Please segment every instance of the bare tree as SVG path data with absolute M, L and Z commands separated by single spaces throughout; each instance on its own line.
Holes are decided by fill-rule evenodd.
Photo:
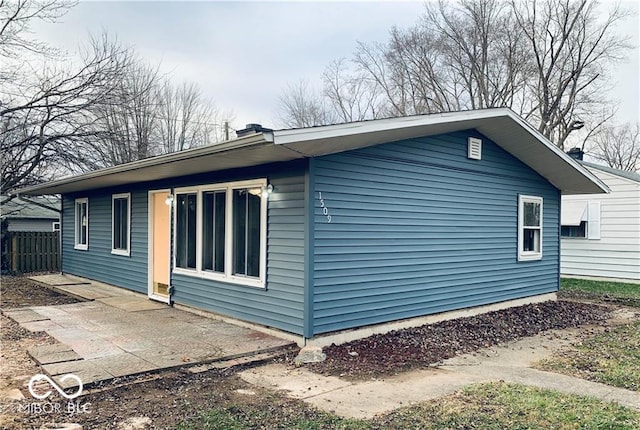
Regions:
M 130 56 L 130 60 L 121 71 L 117 84 L 109 97 L 91 107 L 91 113 L 95 119 L 94 124 L 95 138 L 88 142 L 88 149 L 84 155 L 81 168 L 88 170 L 120 164 L 146 158 L 153 155 L 154 150 L 153 146 L 154 140 L 153 131 L 157 124 L 156 114 L 158 105 L 155 90 L 160 78 L 158 67 L 149 64 L 136 57 L 131 51 L 124 54 Z M 108 36 L 103 36 L 102 40 L 106 40 Z M 94 45 L 94 49 L 101 48 Z
M 42 181 L 60 172 L 63 167 L 75 164 L 80 155 L 74 148 L 80 147 L 94 136 L 93 119 L 88 112 L 89 107 L 108 99 L 119 81 L 119 75 L 129 57 L 123 55 L 120 46 L 114 43 L 104 43 L 99 49 L 83 53 L 81 66 L 69 66 L 51 65 L 47 58 L 34 64 L 27 76 L 20 75 L 18 79 L 0 82 L 0 92 L 2 99 L 0 106 L 0 141 L 2 156 L 1 175 L 2 191 Z
M 346 59 L 340 59 L 331 63 L 325 70 L 322 77 L 324 86 L 323 95 L 327 102 L 328 108 L 339 121 L 345 122 L 360 121 L 366 119 L 379 117 L 383 108 L 375 83 L 364 74 L 349 70 Z
M 213 101 L 204 99 L 198 86 L 194 83 L 185 83 L 176 87 L 166 80 L 157 91 L 159 121 L 157 138 L 161 144 L 163 153 L 169 153 L 217 142 L 226 138 L 223 132 L 225 123 L 230 120 L 230 114 L 220 112 Z
M 640 123 L 636 122 L 635 124 L 627 123 L 620 126 L 611 126 L 603 128 L 600 132 L 594 135 L 590 146 L 588 152 L 591 156 L 605 163 L 610 167 L 630 172 L 640 171 Z
M 315 114 L 315 107 L 338 107 L 338 113 L 349 112 L 354 103 L 375 106 L 352 118 L 411 115 L 424 113 L 496 107 L 509 107 L 521 115 L 562 149 L 571 133 L 585 126 L 592 133 L 604 104 L 608 70 L 630 47 L 625 39 L 614 32 L 614 27 L 627 17 L 627 13 L 615 5 L 607 14 L 600 14 L 597 3 L 586 0 L 462 0 L 458 2 L 426 2 L 424 15 L 417 25 L 405 30 L 393 28 L 386 43 L 359 43 L 352 60 L 357 72 L 353 77 L 361 82 L 366 91 L 336 91 L 336 88 L 358 88 L 352 80 L 329 79 L 341 75 L 345 64 L 331 65 L 325 73 L 325 87 L 330 90 L 321 95 L 290 91 L 290 98 L 280 103 L 298 123 L 310 122 L 316 124 L 322 117 Z M 337 115 L 343 120 L 350 115 Z
M 302 80 L 295 84 L 289 84 L 282 93 L 280 97 L 280 122 L 286 127 L 309 127 L 326 124 L 335 123 L 337 118 L 323 98 L 321 94 L 309 88 L 309 82 Z
M 538 130 L 562 148 L 570 133 L 584 126 L 584 120 L 601 106 L 606 80 L 606 67 L 622 59 L 629 46 L 625 40 L 614 33 L 614 27 L 628 15 L 616 5 L 604 17 L 598 12 L 596 2 L 581 0 L 513 1 L 514 16 L 518 26 L 528 43 L 533 61 L 532 67 L 535 72 L 535 79 L 531 81 L 529 90 L 530 98 L 533 102 L 531 111 L 524 117 L 533 122 L 537 122 Z

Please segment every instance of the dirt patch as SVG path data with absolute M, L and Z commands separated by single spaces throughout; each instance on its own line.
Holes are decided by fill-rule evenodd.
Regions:
M 79 301 L 69 296 L 58 293 L 48 288 L 38 284 L 24 277 L 10 276 L 3 276 L 0 280 L 0 308 L 5 309 L 29 306 L 37 306 L 58 305 L 76 303 Z
M 333 345 L 323 349 L 327 356 L 326 361 L 307 365 L 309 369 L 319 373 L 356 379 L 365 379 L 391 375 L 403 371 L 432 365 L 454 356 L 501 344 L 518 338 L 530 336 L 552 329 L 563 329 L 588 324 L 605 324 L 610 312 L 608 308 L 602 306 L 566 301 L 557 301 L 516 307 L 471 317 L 457 319 L 419 327 L 395 331 L 362 339 L 338 346 Z
M 640 298 L 634 297 L 627 297 L 619 295 L 615 295 L 584 291 L 560 291 L 557 296 L 562 299 L 573 300 L 586 301 L 602 303 L 614 304 L 633 307 L 640 308 Z M 640 291 L 640 284 L 638 287 Z
M 31 397 L 26 388 L 29 378 L 40 371 L 26 353 L 27 348 L 55 341 L 44 333 L 30 333 L 2 314 L 2 365 L 0 369 L 0 389 L 18 388 L 25 397 L 21 400 L 0 399 L 0 428 L 14 429 L 37 428 L 47 422 L 75 422 L 83 425 L 85 429 L 121 429 L 128 420 L 135 419 L 148 429 L 172 429 L 212 408 L 226 411 L 234 416 L 251 415 L 252 428 L 272 428 L 275 423 L 296 423 L 322 413 L 300 401 L 288 399 L 270 390 L 248 385 L 234 375 L 241 367 L 226 371 L 211 370 L 195 374 L 185 370 L 166 371 L 129 378 L 121 378 L 93 387 L 77 400 L 86 413 L 68 414 L 65 410 L 55 414 L 30 410 L 29 405 L 37 401 Z M 561 301 L 506 310 L 373 337 L 341 346 L 333 346 L 326 349 L 328 361 L 309 367 L 315 372 L 359 378 L 375 378 L 440 361 L 451 356 L 538 333 L 544 330 L 577 326 L 583 324 L 604 324 L 608 310 L 602 307 Z M 23 278 L 2 277 L 2 308 L 71 303 L 77 300 L 56 293 Z M 56 394 L 50 400 L 66 408 L 67 401 Z M 277 359 L 291 366 L 293 356 Z

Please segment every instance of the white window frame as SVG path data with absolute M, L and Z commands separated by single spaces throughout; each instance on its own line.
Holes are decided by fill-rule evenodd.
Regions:
M 113 194 L 112 197 L 111 225 L 111 233 L 112 245 L 111 254 L 125 256 L 130 256 L 131 234 L 131 193 L 121 193 L 119 194 Z M 126 249 L 116 249 L 115 246 L 114 239 L 115 227 L 114 223 L 115 209 L 115 199 L 126 199 L 127 203 L 127 221 L 126 244 Z
M 59 221 L 56 221 L 52 222 L 52 232 L 60 231 L 60 223 Z
M 260 264 L 259 277 L 233 275 L 233 191 L 238 189 L 251 188 L 264 188 L 267 184 L 267 178 L 251 180 L 231 182 L 179 188 L 174 189 L 174 195 L 196 193 L 197 210 L 196 215 L 196 269 L 176 267 L 176 240 L 177 228 L 174 228 L 173 237 L 174 248 L 172 253 L 173 265 L 173 273 L 235 284 L 266 289 L 267 210 L 268 198 L 261 196 L 260 223 Z M 225 191 L 225 262 L 224 273 L 220 272 L 202 270 L 202 247 L 203 239 L 202 235 L 203 217 L 203 193 L 210 191 Z M 174 203 L 173 215 L 177 223 L 177 205 Z M 176 197 L 173 202 L 178 202 Z
M 539 196 L 519 195 L 518 198 L 518 261 L 536 261 L 542 259 L 543 249 L 543 228 L 544 224 L 543 215 L 543 198 Z M 524 203 L 538 203 L 540 206 L 539 247 L 539 251 L 523 251 L 524 243 Z M 529 230 L 532 227 L 528 226 Z
M 74 204 L 74 249 L 81 250 L 88 250 L 89 244 L 89 205 L 88 198 L 76 198 Z M 79 222 L 82 222 L 78 218 L 78 205 L 86 204 L 86 239 L 84 244 L 79 242 L 80 239 L 78 235 L 79 226 Z

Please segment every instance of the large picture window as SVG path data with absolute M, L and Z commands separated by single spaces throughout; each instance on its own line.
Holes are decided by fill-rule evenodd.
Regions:
M 518 209 L 518 259 L 526 261 L 529 260 L 538 260 L 542 258 L 542 235 L 543 225 L 542 221 L 543 211 L 543 201 L 542 197 L 520 195 Z
M 266 274 L 266 197 L 262 196 L 267 180 L 259 180 L 217 184 L 176 190 L 175 271 L 179 273 L 216 279 L 247 285 L 264 287 Z
M 129 255 L 130 239 L 130 194 L 117 194 L 112 196 L 112 254 Z
M 88 198 L 80 198 L 75 200 L 75 236 L 74 247 L 75 249 L 86 250 L 88 249 L 89 221 L 88 202 Z

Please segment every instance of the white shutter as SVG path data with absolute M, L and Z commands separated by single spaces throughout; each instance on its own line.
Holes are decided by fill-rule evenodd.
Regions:
M 589 202 L 588 209 L 588 216 L 587 225 L 588 233 L 587 235 L 589 240 L 595 240 L 600 239 L 600 211 L 601 207 L 600 202 Z

